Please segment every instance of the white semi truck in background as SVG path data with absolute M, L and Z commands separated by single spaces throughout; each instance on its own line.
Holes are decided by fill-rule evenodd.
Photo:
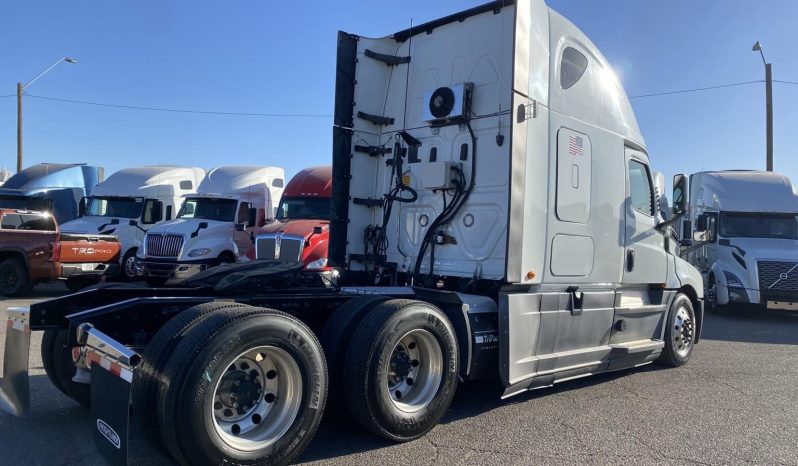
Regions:
M 195 194 L 184 196 L 182 205 L 175 219 L 160 224 L 148 231 L 144 241 L 144 247 L 137 251 L 136 272 L 152 285 L 160 285 L 171 279 L 184 279 L 217 264 L 239 262 L 252 244 L 251 229 L 262 226 L 274 218 L 279 200 L 284 189 L 285 177 L 284 170 L 278 167 L 222 166 L 209 171 L 200 184 Z
M 96 445 L 106 458 L 119 464 L 127 461 L 129 414 L 141 422 L 141 432 L 182 464 L 287 464 L 297 457 L 312 438 L 326 408 L 340 411 L 375 434 L 394 441 L 411 441 L 428 433 L 447 411 L 459 382 L 498 376 L 507 396 L 588 375 L 658 362 L 674 367 L 687 363 L 701 335 L 703 286 L 699 271 L 670 251 L 668 227 L 679 219 L 686 202 L 677 195 L 672 219 L 660 221 L 648 154 L 626 94 L 603 55 L 579 29 L 538 0 L 496 1 L 377 39 L 339 32 L 335 90 L 329 264 L 340 273 L 336 287 L 308 287 L 297 284 L 303 263 L 259 260 L 208 269 L 171 288 L 105 287 L 10 311 L 1 402 L 7 411 L 23 415 L 29 408 L 27 378 L 28 329 L 62 335 L 66 344 L 54 354 L 75 353 L 75 379 L 91 383 Z M 174 226 L 178 242 L 203 233 L 195 222 L 190 229 Z M 197 241 L 171 250 L 175 256 L 206 248 Z M 674 190 L 684 191 L 686 178 L 676 176 Z M 680 423 L 684 417 L 676 411 L 663 423 Z
M 61 230 L 66 233 L 113 235 L 117 237 L 120 245 L 120 263 L 119 276 L 124 280 L 131 280 L 136 277 L 134 263 L 136 253 L 142 246 L 144 235 L 148 230 L 161 221 L 169 220 L 175 215 L 184 195 L 194 193 L 206 173 L 203 169 L 195 167 L 163 166 L 145 166 L 120 170 L 94 187 L 92 195 L 82 201 L 81 217 L 61 225 Z M 85 264 L 85 269 L 91 264 Z
M 730 309 L 734 305 L 757 305 L 763 308 L 790 310 L 798 310 L 798 197 L 789 178 L 779 173 L 745 170 L 699 172 L 690 176 L 688 214 L 682 220 L 682 245 L 687 246 L 685 258 L 704 275 L 707 309 L 719 312 Z

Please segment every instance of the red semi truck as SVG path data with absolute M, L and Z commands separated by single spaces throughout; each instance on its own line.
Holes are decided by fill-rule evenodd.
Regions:
M 332 186 L 332 166 L 319 166 L 304 169 L 294 176 L 287 185 L 281 198 L 275 220 L 254 233 L 254 241 L 247 253 L 248 259 L 275 259 L 301 261 L 308 271 L 333 273 L 327 263 Z

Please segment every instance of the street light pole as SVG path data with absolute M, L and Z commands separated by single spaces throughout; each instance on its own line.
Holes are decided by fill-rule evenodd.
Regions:
M 23 114 L 22 107 L 23 83 L 17 83 L 17 174 L 23 169 L 23 151 L 22 147 L 23 141 L 23 121 L 22 123 Z
M 18 81 L 17 86 L 17 172 L 20 172 L 23 168 L 23 93 L 24 89 L 44 75 L 57 65 L 63 62 L 74 64 L 77 63 L 74 59 L 67 57 L 63 57 L 61 58 L 24 85 Z
M 753 46 L 752 51 L 759 51 L 765 67 L 766 83 L 766 171 L 773 172 L 773 116 L 772 93 L 772 65 L 766 61 L 760 42 L 758 40 Z
M 766 168 L 768 172 L 773 172 L 773 114 L 772 91 L 772 69 L 770 63 L 766 63 L 765 67 L 766 71 L 766 136 L 767 140 L 766 144 L 767 156 Z

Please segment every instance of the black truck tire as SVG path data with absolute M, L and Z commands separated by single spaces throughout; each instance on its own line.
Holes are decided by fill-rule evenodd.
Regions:
M 179 343 L 162 373 L 162 377 L 171 383 L 159 398 L 157 414 L 163 439 L 173 457 L 181 464 L 200 465 L 233 464 L 241 465 L 288 464 L 302 452 L 314 435 L 322 418 L 327 392 L 327 370 L 321 346 L 313 333 L 299 320 L 285 313 L 263 308 L 250 307 L 246 310 L 223 311 L 208 315 L 189 330 Z
M 141 361 L 134 372 L 131 393 L 133 414 L 137 418 L 142 430 L 143 435 L 155 446 L 165 450 L 166 446 L 162 442 L 157 418 L 155 415 L 160 385 L 169 382 L 160 375 L 177 345 L 190 328 L 211 312 L 248 307 L 234 302 L 209 302 L 194 306 L 183 311 L 172 318 L 162 327 L 158 331 L 149 342 L 142 353 Z
M 72 380 L 77 370 L 73 362 L 71 348 L 66 348 L 67 330 L 59 329 L 45 331 L 42 344 L 42 356 L 46 373 L 55 386 L 65 394 L 83 406 L 90 407 L 91 401 L 90 384 L 78 383 Z
M 51 383 L 60 391 L 69 397 L 69 395 L 61 384 L 60 379 L 56 376 L 54 366 L 53 356 L 56 350 L 55 345 L 56 337 L 58 332 L 55 330 L 48 330 L 43 333 L 41 348 L 41 355 L 44 369 Z
M 428 303 L 412 300 L 394 299 L 378 305 L 365 316 L 352 337 L 345 363 L 345 394 L 349 413 L 365 428 L 378 435 L 394 441 L 409 441 L 424 435 L 436 425 L 450 405 L 456 390 L 458 379 L 458 350 L 456 334 L 450 321 L 440 309 Z
M 665 345 L 657 362 L 664 365 L 674 367 L 681 366 L 687 363 L 694 348 L 696 329 L 696 320 L 692 302 L 685 294 L 679 293 L 673 300 L 666 318 L 665 335 Z
M 351 299 L 334 311 L 325 324 L 320 333 L 319 338 L 327 361 L 329 377 L 329 384 L 327 410 L 327 415 L 331 415 L 342 420 L 347 420 L 348 414 L 344 392 L 344 367 L 348 348 L 355 330 L 365 315 L 377 305 L 389 299 L 383 296 L 364 296 Z
M 10 257 L 0 261 L 0 294 L 12 297 L 18 297 L 24 295 L 29 292 L 32 286 L 30 281 L 26 264 L 23 259 L 15 257 Z

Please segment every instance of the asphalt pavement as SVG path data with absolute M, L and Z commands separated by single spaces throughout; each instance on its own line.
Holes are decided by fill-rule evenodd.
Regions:
M 480 464 L 484 465 L 541 464 L 798 464 L 798 314 L 748 311 L 726 316 L 707 315 L 702 341 L 696 347 L 690 362 L 682 368 L 670 369 L 651 365 L 632 370 L 580 379 L 501 400 L 498 380 L 463 384 L 442 423 L 421 440 L 396 445 L 339 421 L 325 420 L 311 443 L 299 460 L 302 464 L 331 465 Z M 0 413 L 0 465 L 104 465 L 93 444 L 90 414 L 52 386 L 44 372 L 39 351 L 41 333 L 34 333 L 31 354 L 31 415 L 23 420 Z M 153 450 L 136 432 L 133 432 L 131 465 L 172 465 L 171 460 Z M 6 322 L 5 309 L 67 292 L 60 284 L 37 287 L 29 300 L 0 300 L 0 322 Z M 0 349 L 5 339 L 5 327 L 0 330 Z

